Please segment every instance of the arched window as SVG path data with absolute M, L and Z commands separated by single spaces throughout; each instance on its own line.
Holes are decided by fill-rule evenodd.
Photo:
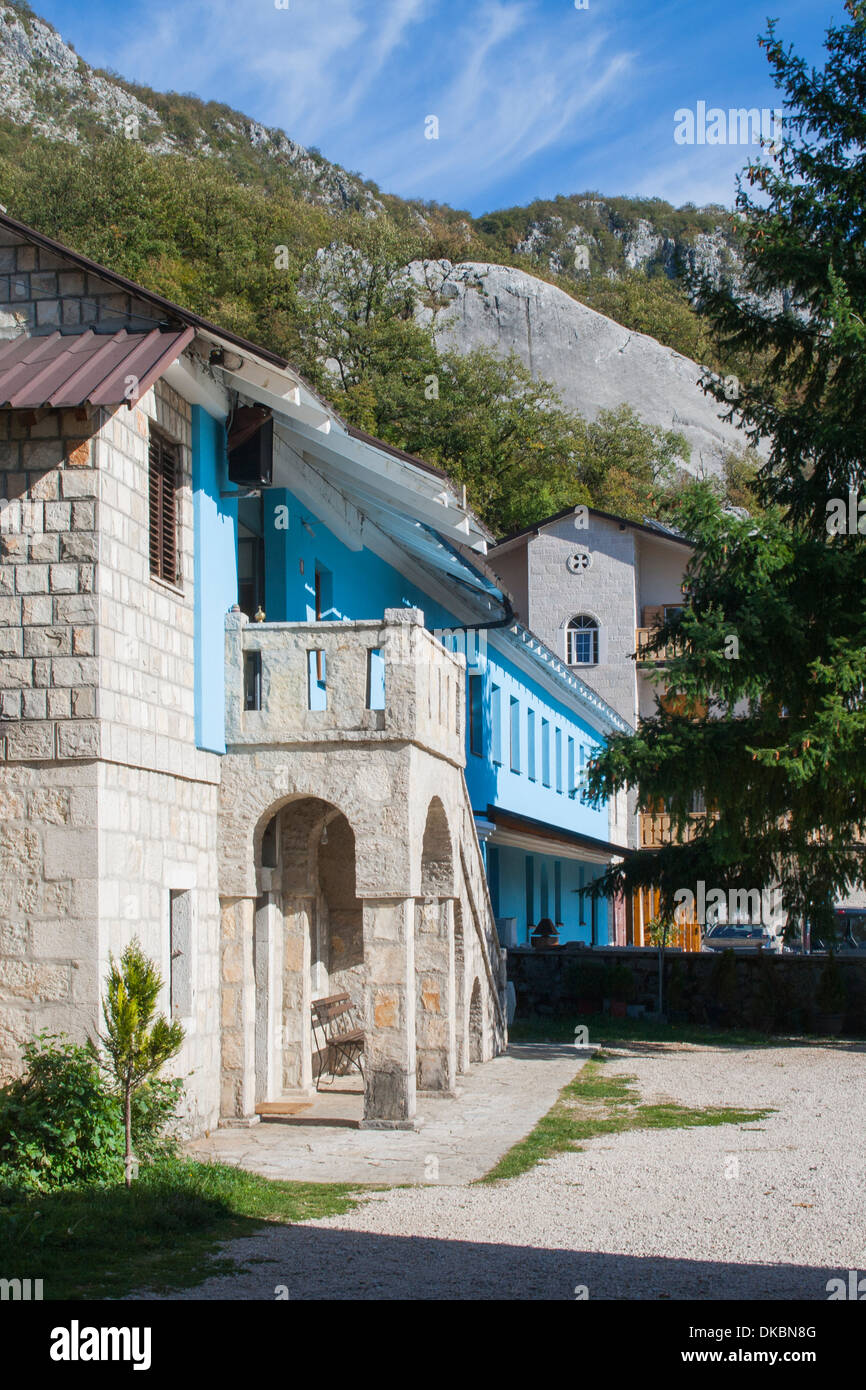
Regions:
M 567 661 L 569 665 L 596 665 L 599 659 L 599 630 L 597 620 L 587 615 L 583 614 L 575 617 L 568 623 L 566 631 L 567 645 Z

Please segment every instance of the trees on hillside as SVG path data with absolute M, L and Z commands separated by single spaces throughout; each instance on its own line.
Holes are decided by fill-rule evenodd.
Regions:
M 826 65 L 813 72 L 769 30 L 763 45 L 788 106 L 781 145 L 748 170 L 747 183 L 763 192 L 758 202 L 743 188 L 739 200 L 745 223 L 747 290 L 700 285 L 702 308 L 727 347 L 762 364 L 761 374 L 742 381 L 734 408 L 754 437 L 769 435 L 772 450 L 756 481 L 766 512 L 751 521 L 724 514 L 707 489 L 692 489 L 675 510 L 680 525 L 695 543 L 688 607 L 660 629 L 656 648 L 679 642 L 680 654 L 667 665 L 667 690 L 679 698 L 640 724 L 635 738 L 615 737 L 589 774 L 590 794 L 602 798 L 623 785 L 636 786 L 644 809 L 664 797 L 677 827 L 685 828 L 693 793 L 704 790 L 715 811 L 692 841 L 638 854 L 606 876 L 606 890 L 656 883 L 669 907 L 676 889 L 705 884 L 759 888 L 780 880 L 786 907 L 828 930 L 832 897 L 864 880 L 866 807 L 866 556 L 856 505 L 866 464 L 863 414 L 866 298 L 866 5 L 848 0 L 849 23 L 828 30 Z M 828 514 L 853 489 L 845 530 L 827 528 Z

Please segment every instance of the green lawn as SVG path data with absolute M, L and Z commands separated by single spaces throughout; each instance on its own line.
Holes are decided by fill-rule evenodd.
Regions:
M 703 1045 L 738 1047 L 758 1047 L 811 1046 L 819 1039 L 812 1036 L 793 1036 L 740 1029 L 716 1029 L 704 1025 L 681 1023 L 662 1023 L 640 1018 L 613 1018 L 607 1014 L 580 1016 L 575 1012 L 564 1016 L 534 1017 L 525 1020 L 517 1019 L 509 1026 L 509 1042 L 517 1044 L 524 1042 L 574 1042 L 575 1027 L 579 1024 L 587 1025 L 590 1043 L 611 1046 L 636 1042 L 682 1042 Z
M 725 1107 L 690 1108 L 671 1102 L 652 1105 L 642 1103 L 631 1076 L 605 1074 L 605 1063 L 613 1060 L 602 1052 L 587 1063 L 573 1081 L 563 1088 L 553 1107 L 524 1139 L 511 1148 L 481 1181 L 485 1183 L 518 1176 L 528 1171 L 539 1162 L 560 1152 L 579 1150 L 583 1141 L 602 1135 L 634 1129 L 660 1129 L 748 1123 L 765 1118 L 772 1110 Z
M 85 1299 L 116 1298 L 141 1286 L 161 1290 L 194 1285 L 209 1276 L 237 1267 L 217 1254 L 218 1242 L 253 1233 L 268 1222 L 286 1223 L 344 1213 L 357 1204 L 350 1195 L 363 1190 L 360 1185 L 296 1183 L 269 1180 L 227 1165 L 177 1160 L 144 1170 L 129 1192 L 123 1187 L 86 1189 L 23 1197 L 0 1192 L 0 1247 L 4 1252 L 4 1277 L 43 1279 L 45 1299 Z

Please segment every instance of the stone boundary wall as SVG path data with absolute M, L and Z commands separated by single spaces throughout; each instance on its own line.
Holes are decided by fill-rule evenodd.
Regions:
M 736 954 L 736 983 L 730 999 L 721 999 L 718 983 L 721 953 L 689 953 L 670 949 L 665 952 L 665 1012 L 684 1022 L 794 1033 L 820 1031 L 816 998 L 821 974 L 827 962 L 827 956 Z M 587 999 L 587 969 L 625 965 L 631 970 L 634 982 L 633 1002 L 655 1010 L 658 996 L 658 950 L 637 948 L 534 949 L 512 948 L 507 953 L 508 979 L 516 988 L 516 1023 L 535 1017 L 573 1015 L 576 1023 L 580 1021 L 579 1001 Z M 843 1032 L 866 1034 L 866 956 L 836 957 L 847 993 Z

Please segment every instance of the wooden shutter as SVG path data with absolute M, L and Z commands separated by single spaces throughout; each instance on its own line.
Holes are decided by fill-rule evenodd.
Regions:
M 151 430 L 149 448 L 149 550 L 151 574 L 172 583 L 178 581 L 177 512 L 177 491 L 178 457 L 177 447 L 156 432 Z

